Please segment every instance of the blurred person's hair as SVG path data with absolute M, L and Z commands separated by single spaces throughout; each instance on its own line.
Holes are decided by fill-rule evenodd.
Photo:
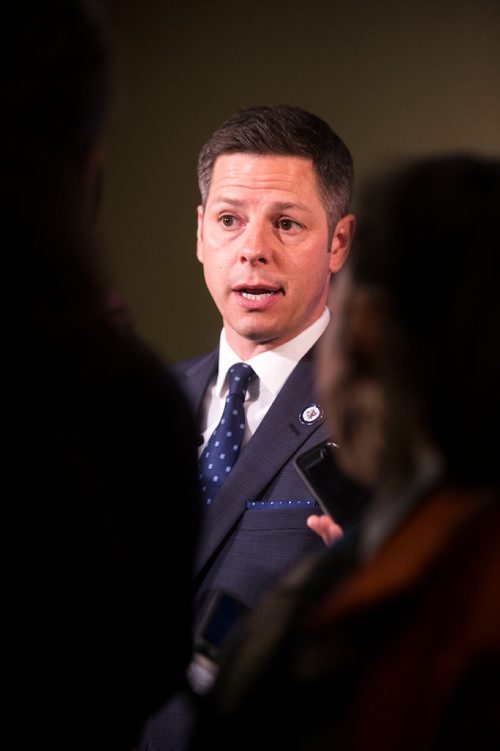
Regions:
M 383 376 L 394 384 L 406 384 L 407 392 L 413 395 L 431 440 L 444 457 L 448 474 L 458 482 L 471 483 L 498 481 L 500 474 L 498 427 L 500 420 L 500 360 L 498 349 L 500 326 L 500 234 L 498 230 L 498 215 L 500 204 L 500 160 L 466 153 L 432 157 L 416 161 L 406 168 L 397 168 L 385 179 L 376 179 L 366 191 L 361 206 L 357 233 L 349 264 L 355 286 L 366 285 L 381 296 L 386 326 L 382 352 L 377 362 L 384 370 Z
M 2 6 L 2 22 L 0 27 L 1 89 L 3 111 L 1 199 L 4 235 L 9 249 L 5 262 L 7 282 L 21 311 L 49 318 L 61 326 L 66 316 L 99 304 L 99 297 L 105 295 L 104 264 L 95 247 L 94 221 L 101 188 L 101 160 L 99 152 L 108 113 L 111 85 L 111 58 L 106 26 L 99 6 L 86 0 L 9 0 Z

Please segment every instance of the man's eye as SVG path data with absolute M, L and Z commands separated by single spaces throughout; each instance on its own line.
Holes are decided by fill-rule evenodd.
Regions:
M 233 226 L 235 219 L 235 217 L 231 215 L 222 215 L 219 219 L 219 220 L 225 227 L 229 227 Z
M 288 218 L 281 218 L 278 222 L 279 228 L 287 232 L 294 230 L 299 230 L 302 226 L 297 222 Z

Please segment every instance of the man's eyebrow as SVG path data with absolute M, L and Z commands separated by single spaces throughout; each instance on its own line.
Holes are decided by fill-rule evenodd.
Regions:
M 220 204 L 228 204 L 232 206 L 238 207 L 244 204 L 244 201 L 237 199 L 230 198 L 228 197 L 220 196 L 213 201 L 213 205 L 216 206 Z
M 304 211 L 309 211 L 308 207 L 300 203 L 296 202 L 281 202 L 277 201 L 272 203 L 273 207 L 281 211 L 284 211 L 290 209 L 298 209 Z
M 304 211 L 309 211 L 308 207 L 300 203 L 285 201 L 286 202 L 278 201 L 274 201 L 269 204 L 269 207 L 278 211 L 282 211 L 298 209 Z M 214 200 L 212 205 L 216 207 L 219 205 L 229 205 L 237 208 L 245 205 L 245 201 L 238 199 L 222 196 L 220 196 Z

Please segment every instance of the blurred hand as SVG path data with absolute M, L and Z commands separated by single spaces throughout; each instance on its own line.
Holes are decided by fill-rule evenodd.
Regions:
M 319 536 L 323 539 L 324 542 L 328 547 L 338 540 L 343 537 L 343 530 L 331 517 L 325 514 L 321 515 L 314 514 L 308 517 L 307 522 L 307 526 Z

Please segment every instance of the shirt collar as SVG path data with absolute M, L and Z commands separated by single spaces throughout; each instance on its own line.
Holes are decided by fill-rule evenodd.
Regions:
M 298 362 L 317 341 L 325 330 L 330 320 L 330 311 L 326 307 L 321 316 L 315 322 L 293 339 L 271 350 L 259 354 L 246 361 L 253 369 L 260 380 L 275 397 Z M 215 387 L 216 394 L 222 397 L 224 390 L 228 370 L 234 363 L 242 361 L 228 344 L 224 328 L 220 335 L 218 374 Z

